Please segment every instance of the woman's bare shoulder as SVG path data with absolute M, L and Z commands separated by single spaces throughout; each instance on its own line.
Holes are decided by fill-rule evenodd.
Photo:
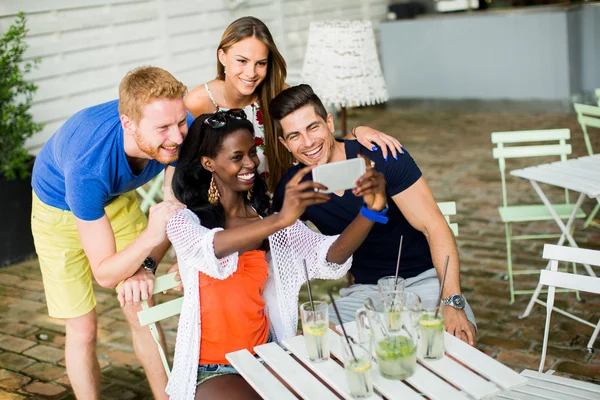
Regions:
M 198 86 L 190 91 L 186 96 L 184 100 L 185 106 L 191 112 L 194 117 L 207 113 L 212 113 L 216 111 L 216 109 L 210 96 L 206 89 L 205 85 L 208 85 L 210 91 L 214 92 L 216 86 L 218 81 L 217 79 Z

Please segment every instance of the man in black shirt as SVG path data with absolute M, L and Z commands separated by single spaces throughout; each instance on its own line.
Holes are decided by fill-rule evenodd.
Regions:
M 354 312 L 363 305 L 365 297 L 377 297 L 377 279 L 395 274 L 400 236 L 403 240 L 399 276 L 406 280 L 406 290 L 414 292 L 422 297 L 436 297 L 439 293 L 439 278 L 442 274 L 445 258 L 449 256 L 448 269 L 442 297 L 446 305 L 444 313 L 446 331 L 471 344 L 475 344 L 475 318 L 460 289 L 459 258 L 453 235 L 446 221 L 439 210 L 428 185 L 420 170 L 408 152 L 401 154 L 396 158 L 384 159 L 380 152 L 370 152 L 355 141 L 335 141 L 332 115 L 327 113 L 320 100 L 308 85 L 299 85 L 283 91 L 270 102 L 270 112 L 279 129 L 279 140 L 292 154 L 299 163 L 291 168 L 279 183 L 273 199 L 274 210 L 278 211 L 283 201 L 285 186 L 298 169 L 306 165 L 318 165 L 357 157 L 360 153 L 374 161 L 375 169 L 385 174 L 389 223 L 375 225 L 360 248 L 354 253 L 353 264 L 350 271 L 354 277 L 355 285 L 340 291 L 341 298 L 337 302 L 344 323 L 354 319 Z M 348 190 L 343 192 L 331 194 L 331 200 L 324 204 L 308 207 L 303 217 L 313 223 L 322 233 L 330 235 L 340 234 L 361 210 L 362 200 Z M 337 324 L 335 314 L 331 313 L 330 319 Z

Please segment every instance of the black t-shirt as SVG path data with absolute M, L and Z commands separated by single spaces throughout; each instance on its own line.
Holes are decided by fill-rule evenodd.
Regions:
M 375 162 L 375 168 L 384 174 L 387 183 L 386 188 L 388 199 L 388 224 L 376 223 L 363 243 L 354 254 L 353 263 L 350 271 L 353 275 L 356 283 L 367 284 L 376 284 L 379 278 L 395 274 L 400 236 L 403 235 L 403 242 L 399 274 L 403 278 L 413 277 L 433 267 L 429 245 L 423 233 L 413 228 L 402 214 L 391 197 L 405 190 L 414 184 L 423 175 L 408 152 L 404 149 L 404 154 L 399 154 L 397 160 L 390 156 L 386 163 L 380 151 L 371 152 L 354 140 L 345 141 L 346 158 L 356 158 L 359 152 Z M 354 219 L 360 211 L 362 204 L 362 198 L 354 196 L 350 190 L 346 190 L 343 196 L 331 195 L 331 200 L 326 203 L 308 207 L 302 217 L 312 222 L 324 235 L 339 235 Z M 290 168 L 279 183 L 273 198 L 274 211 L 280 211 L 283 201 L 287 183 L 303 165 L 297 165 Z M 304 179 L 313 179 L 309 173 Z

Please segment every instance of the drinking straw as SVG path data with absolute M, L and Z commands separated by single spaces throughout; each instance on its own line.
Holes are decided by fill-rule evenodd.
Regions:
M 440 307 L 441 298 L 445 281 L 448 264 L 449 260 L 449 256 L 446 256 L 445 261 L 442 278 L 440 286 L 439 294 L 437 300 L 436 307 L 436 311 L 434 316 L 434 320 L 437 319 Z M 428 342 L 427 351 L 427 356 L 429 357 L 431 353 L 433 343 L 432 342 L 431 337 Z
M 445 281 L 448 264 L 449 260 L 449 256 L 446 256 L 445 261 L 442 278 L 441 282 L 440 289 L 436 305 L 436 312 L 434 318 L 435 319 L 437 319 L 438 314 L 439 310 L 439 305 L 441 301 L 441 298 Z
M 358 362 L 351 345 L 350 340 L 346 332 L 340 315 L 336 304 L 333 297 L 331 290 L 329 290 L 328 293 L 335 312 L 338 319 L 340 321 L 340 325 L 342 329 L 343 334 L 347 342 L 352 356 L 355 361 Z
M 312 311 L 315 312 L 314 302 L 313 301 L 310 283 L 307 267 L 305 258 L 303 261 L 303 264 L 305 273 L 307 288 L 309 299 Z
M 328 294 L 329 296 L 333 307 L 340 324 L 342 331 L 351 353 L 352 357 L 357 364 L 358 364 L 358 360 L 356 357 L 351 344 L 350 339 L 346 332 L 339 312 L 331 291 L 329 289 Z M 360 377 L 365 379 L 364 383 L 366 388 L 366 393 L 370 392 L 369 391 L 369 387 L 365 377 L 363 376 Z
M 401 235 L 400 241 L 398 254 L 397 265 L 395 274 L 394 287 L 394 291 L 398 290 L 397 289 L 398 277 L 399 273 L 399 269 L 401 253 L 403 240 L 403 235 Z

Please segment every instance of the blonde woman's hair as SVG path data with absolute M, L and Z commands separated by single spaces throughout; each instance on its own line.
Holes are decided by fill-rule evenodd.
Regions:
M 134 69 L 128 72 L 121 82 L 119 88 L 119 113 L 127 116 L 137 123 L 139 122 L 142 116 L 142 108 L 153 101 L 159 99 L 172 99 L 183 98 L 187 91 L 187 87 L 166 70 L 157 67 L 145 66 Z
M 252 17 L 242 17 L 230 24 L 225 31 L 217 50 L 217 65 L 218 79 L 225 80 L 224 66 L 219 62 L 218 53 L 221 48 L 225 53 L 233 45 L 247 38 L 253 37 L 263 42 L 269 50 L 267 73 L 265 79 L 256 90 L 260 108 L 262 112 L 265 132 L 265 155 L 268 161 L 269 177 L 267 181 L 269 191 L 274 192 L 277 184 L 284 174 L 292 165 L 292 156 L 278 141 L 274 125 L 269 112 L 269 104 L 272 99 L 283 90 L 286 77 L 286 63 L 277 48 L 270 32 L 266 25 L 259 19 Z

